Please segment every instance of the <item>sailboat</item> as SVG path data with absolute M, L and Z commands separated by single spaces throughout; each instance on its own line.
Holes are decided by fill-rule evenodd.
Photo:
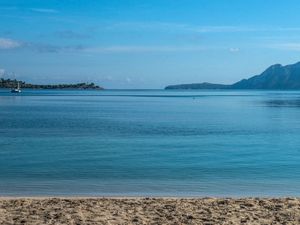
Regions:
M 18 87 L 13 89 L 12 88 L 11 93 L 21 93 L 20 85 L 18 81 L 17 86 Z

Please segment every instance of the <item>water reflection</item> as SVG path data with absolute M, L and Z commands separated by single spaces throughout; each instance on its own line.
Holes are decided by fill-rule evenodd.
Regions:
M 275 99 L 277 100 L 272 100 L 264 101 L 263 104 L 269 107 L 300 107 L 300 99 Z

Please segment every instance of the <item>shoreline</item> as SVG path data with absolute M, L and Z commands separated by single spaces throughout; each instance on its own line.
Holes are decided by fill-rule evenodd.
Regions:
M 299 199 L 300 202 L 300 196 L 243 196 L 235 196 L 223 196 L 225 197 L 219 196 L 165 196 L 104 196 L 92 196 L 94 195 L 89 196 L 81 195 L 83 196 L 69 195 L 60 195 L 54 196 L 56 195 L 42 196 L 44 195 L 38 196 L 1 196 L 0 194 L 0 201 L 3 200 L 24 199 L 35 199 L 39 200 L 52 199 L 70 199 L 68 200 L 79 199 L 85 200 L 92 199 L 118 199 L 143 200 L 147 199 L 168 200 L 196 200 L 217 199 L 226 199 L 235 200 L 268 199 L 276 199 L 280 200 L 291 199 Z
M 263 198 L 258 197 L 242 198 L 219 198 L 203 197 L 199 198 L 163 197 L 8 197 L 4 196 L 0 198 L 0 224 L 204 224 L 208 225 L 219 224 L 300 224 L 300 198 L 293 197 L 279 198 Z

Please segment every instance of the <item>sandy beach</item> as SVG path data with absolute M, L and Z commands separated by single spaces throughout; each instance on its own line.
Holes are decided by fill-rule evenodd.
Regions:
M 203 224 L 207 225 L 224 224 L 300 224 L 300 199 L 294 198 L 283 198 L 279 199 L 261 198 L 228 199 L 212 198 L 0 198 L 0 224 L 73 224 L 90 224 L 88 225 L 97 224 Z

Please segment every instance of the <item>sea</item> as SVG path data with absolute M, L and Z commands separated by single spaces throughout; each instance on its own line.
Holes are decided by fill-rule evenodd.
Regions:
M 106 90 L 102 91 L 92 90 L 24 90 L 19 94 L 15 94 L 6 89 L 0 89 L 0 196 L 95 196 L 204 197 L 259 197 L 300 196 L 300 92 L 296 91 L 196 90 Z

